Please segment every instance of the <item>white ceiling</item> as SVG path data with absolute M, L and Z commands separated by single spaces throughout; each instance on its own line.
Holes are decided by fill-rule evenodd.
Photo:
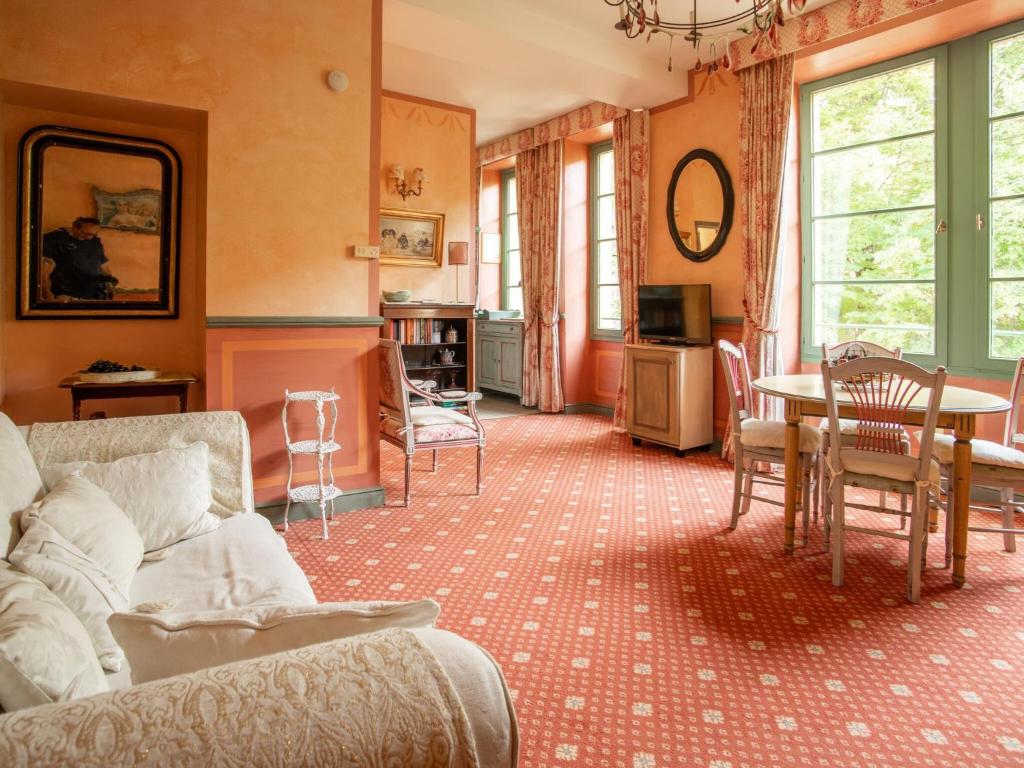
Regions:
M 387 89 L 477 109 L 477 139 L 480 144 L 530 126 L 590 102 L 601 101 L 625 107 L 653 106 L 687 95 L 687 70 L 693 63 L 680 55 L 690 45 L 678 40 L 673 73 L 666 72 L 668 40 L 656 35 L 648 46 L 639 39 L 630 40 L 612 27 L 618 18 L 618 9 L 605 5 L 603 0 L 384 0 L 382 85 Z M 733 6 L 735 0 L 700 0 Z
M 627 108 L 652 107 L 687 95 L 687 72 L 698 58 L 691 44 L 680 38 L 674 42 L 672 72 L 667 71 L 669 37 L 665 35 L 629 39 L 614 27 L 620 11 L 600 0 L 383 0 L 383 88 L 472 108 L 477 110 L 477 142 L 481 144 L 557 116 L 594 100 Z M 752 0 L 698 0 L 699 18 L 733 15 Z M 694 0 L 659 0 L 662 18 L 687 21 Z M 810 0 L 809 6 L 823 5 L 829 0 Z M 708 53 L 702 45 L 702 56 L 706 61 Z

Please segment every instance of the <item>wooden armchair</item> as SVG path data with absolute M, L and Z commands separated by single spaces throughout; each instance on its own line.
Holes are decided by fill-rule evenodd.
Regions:
M 447 393 L 442 396 L 418 387 L 411 382 L 406 373 L 399 343 L 394 340 L 382 339 L 379 343 L 380 387 L 380 439 L 397 446 L 405 452 L 405 506 L 409 505 L 411 493 L 411 476 L 413 457 L 417 451 L 429 450 L 433 452 L 433 471 L 437 470 L 437 450 L 444 448 L 477 447 L 476 476 L 476 495 L 480 492 L 485 440 L 485 432 L 476 412 L 475 402 L 483 396 L 477 392 Z M 463 403 L 467 406 L 468 416 L 451 407 L 440 407 L 445 402 Z M 410 406 L 410 394 L 423 398 L 429 405 Z

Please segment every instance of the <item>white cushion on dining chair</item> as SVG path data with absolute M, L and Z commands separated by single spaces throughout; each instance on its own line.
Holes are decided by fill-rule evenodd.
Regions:
M 903 482 L 910 482 L 914 480 L 919 461 L 916 456 L 887 453 L 850 448 L 842 448 L 841 455 L 844 471 L 862 475 L 871 475 Z M 929 479 L 932 483 L 938 483 L 940 478 L 939 464 L 933 459 L 930 464 Z
M 741 439 L 741 445 L 752 448 L 769 448 L 784 449 L 786 422 L 749 418 L 742 421 L 740 427 Z M 799 451 L 803 453 L 811 453 L 819 448 L 821 440 L 821 435 L 818 429 L 802 422 L 799 426 Z
M 1018 469 L 1024 469 L 1024 451 L 1014 449 L 995 442 L 985 440 L 975 439 L 971 441 L 972 451 L 972 463 Z M 954 445 L 955 439 L 953 435 L 937 434 L 934 439 L 932 454 L 939 463 L 950 466 L 953 462 Z
M 858 426 L 859 422 L 855 419 L 844 419 L 839 419 L 840 434 L 843 436 L 856 436 L 858 433 Z M 824 418 L 818 428 L 823 432 L 828 432 L 830 429 L 830 423 L 828 419 Z

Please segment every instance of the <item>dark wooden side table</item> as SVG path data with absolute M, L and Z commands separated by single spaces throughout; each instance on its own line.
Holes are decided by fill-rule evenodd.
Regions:
M 77 375 L 65 378 L 59 383 L 59 388 L 67 388 L 71 390 L 73 408 L 73 420 L 80 420 L 81 402 L 85 400 L 102 399 L 114 399 L 140 397 L 175 396 L 179 398 L 179 412 L 183 413 L 187 411 L 188 386 L 197 382 L 197 378 L 193 374 L 181 373 L 165 373 L 154 379 L 144 381 L 117 383 L 91 383 L 81 382 Z

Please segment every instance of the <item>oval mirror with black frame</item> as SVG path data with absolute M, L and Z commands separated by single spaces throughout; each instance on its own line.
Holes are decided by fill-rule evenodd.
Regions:
M 686 154 L 675 167 L 668 187 L 667 204 L 667 215 L 670 234 L 678 250 L 687 258 L 696 262 L 707 261 L 721 250 L 730 231 L 734 210 L 734 196 L 730 177 L 720 158 L 708 149 L 695 149 Z

